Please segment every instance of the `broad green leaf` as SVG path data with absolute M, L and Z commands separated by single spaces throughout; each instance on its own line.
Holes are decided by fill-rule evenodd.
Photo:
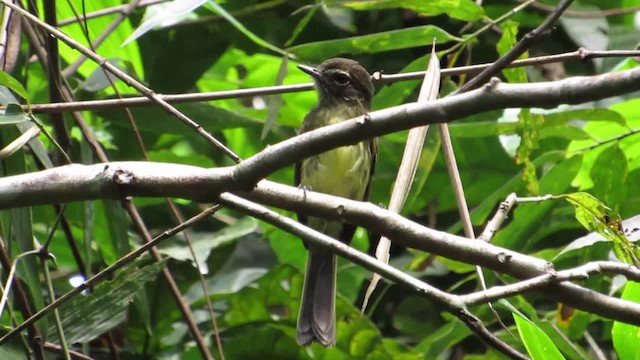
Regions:
M 205 274 L 209 272 L 207 260 L 212 250 L 238 240 L 252 233 L 257 230 L 257 223 L 255 219 L 250 217 L 244 217 L 232 225 L 230 225 L 221 230 L 214 233 L 191 233 L 189 236 L 201 271 Z M 182 236 L 178 235 L 169 245 L 161 248 L 160 252 L 174 259 L 181 261 L 189 261 L 193 264 L 194 260 L 186 242 Z
M 554 360 L 565 359 L 546 333 L 544 332 L 532 322 L 520 314 L 514 312 L 513 315 L 521 339 L 533 360 Z
M 496 46 L 499 55 L 502 56 L 512 49 L 517 42 L 517 37 L 519 24 L 511 20 L 506 20 L 500 27 L 503 31 L 502 36 Z M 511 68 L 503 69 L 502 72 L 510 83 L 527 83 L 527 76 L 524 67 L 517 67 L 515 68 Z M 523 59 L 528 57 L 526 52 L 517 59 Z
M 622 262 L 640 267 L 640 249 L 633 243 L 629 241 L 622 227 L 622 222 L 619 214 L 615 212 L 590 194 L 583 192 L 578 193 L 566 194 L 561 196 L 575 207 L 576 218 L 587 230 L 596 232 L 605 238 L 612 242 L 613 248 L 616 255 Z
M 412 10 L 424 16 L 433 16 L 441 14 L 447 14 L 448 16 L 462 20 L 471 21 L 480 19 L 484 14 L 483 8 L 471 0 L 434 0 L 430 1 L 418 0 L 375 0 L 353 1 L 334 1 L 328 3 L 348 7 L 357 10 L 370 10 L 396 8 L 403 8 Z
M 271 359 L 304 359 L 308 357 L 306 348 L 302 347 L 297 344 L 295 339 L 291 334 L 291 330 L 279 325 L 272 323 L 265 324 L 261 323 L 257 323 L 240 329 L 225 330 L 225 339 L 223 343 L 223 347 L 225 358 L 230 359 L 253 359 L 258 353 L 260 358 Z M 194 358 L 202 357 L 198 353 Z
M 603 151 L 596 160 L 591 170 L 590 176 L 595 186 L 590 191 L 594 196 L 610 207 L 615 209 L 625 197 L 626 193 L 625 185 L 628 172 L 628 162 L 626 157 L 618 145 L 614 143 Z
M 16 94 L 27 101 L 28 104 L 31 101 L 28 93 L 22 84 L 12 76 L 5 72 L 0 70 L 0 85 L 4 85 L 10 89 Z
M 10 99 L 3 99 L 0 103 L 7 104 L 4 112 L 0 116 L 0 126 L 4 125 L 13 124 L 17 124 L 26 122 L 30 120 L 30 117 L 24 112 L 20 106 L 15 103 L 11 102 L 15 99 L 13 97 Z
M 131 266 L 119 271 L 114 279 L 98 284 L 90 294 L 77 296 L 59 309 L 63 329 L 68 343 L 87 342 L 112 329 L 126 319 L 126 312 L 136 293 L 147 283 L 154 279 L 167 262 L 162 261 L 136 269 Z M 52 338 L 57 338 L 55 327 L 51 326 L 48 332 Z
M 640 348 L 638 344 L 640 341 L 640 327 L 622 322 L 616 321 L 613 325 L 611 332 L 614 347 L 619 359 L 624 360 L 640 360 Z M 632 281 L 627 281 L 623 292 L 621 298 L 633 302 L 640 303 L 640 284 Z
M 612 122 L 624 126 L 626 125 L 626 120 L 621 114 L 616 111 L 604 108 L 592 108 L 588 109 L 573 109 L 549 113 L 544 114 L 545 120 L 544 125 L 552 127 L 564 126 L 571 122 L 577 121 L 586 122 Z
M 605 17 L 581 18 L 563 16 L 559 19 L 559 23 L 570 38 L 574 41 L 577 46 L 588 48 L 593 51 L 603 51 L 608 49 L 609 37 L 608 38 L 609 24 Z M 600 8 L 593 6 L 581 6 L 573 9 L 579 8 L 583 11 L 599 11 Z
M 26 351 L 25 346 L 21 338 L 17 337 L 13 337 L 0 346 L 0 358 L 6 360 L 21 360 L 29 358 L 30 354 Z M 0 334 L 5 335 L 6 333 L 3 329 Z
M 500 123 L 494 121 L 486 122 L 456 122 L 449 124 L 450 133 L 452 137 L 461 138 L 490 137 L 500 135 L 508 135 L 517 133 L 518 125 L 519 124 L 510 122 Z
M 597 232 L 592 232 L 570 242 L 556 257 L 557 258 L 566 253 L 592 246 L 598 243 L 604 242 L 608 242 L 610 241 Z M 640 215 L 622 220 L 622 228 L 625 229 L 625 233 L 629 233 L 628 237 L 632 241 L 637 241 L 640 237 L 640 233 L 631 229 L 640 228 Z
M 552 138 L 562 138 L 570 140 L 582 140 L 591 138 L 585 131 L 579 128 L 570 126 L 556 127 L 551 127 L 545 126 L 540 129 L 539 134 L 539 139 Z
M 472 335 L 471 330 L 459 321 L 450 321 L 431 333 L 416 345 L 415 350 L 419 351 L 425 354 L 425 359 L 435 359 L 444 351 L 451 348 L 456 344 L 468 337 Z
M 288 51 L 307 61 L 320 61 L 337 55 L 344 54 L 356 55 L 362 53 L 372 53 L 430 45 L 433 38 L 439 44 L 451 41 L 460 41 L 462 40 L 435 26 L 428 25 L 403 29 L 333 40 L 321 41 L 299 45 L 289 48 Z

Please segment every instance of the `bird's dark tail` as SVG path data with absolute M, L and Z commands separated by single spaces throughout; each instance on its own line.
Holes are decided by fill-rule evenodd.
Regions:
M 336 259 L 334 255 L 326 250 L 310 248 L 304 285 L 297 327 L 297 342 L 302 345 L 307 345 L 314 341 L 326 346 L 333 346 L 336 342 L 336 318 L 335 314 L 336 280 Z

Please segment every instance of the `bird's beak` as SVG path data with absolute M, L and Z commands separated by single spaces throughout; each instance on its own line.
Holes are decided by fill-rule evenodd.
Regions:
M 321 73 L 319 69 L 309 66 L 300 64 L 296 66 L 302 71 L 306 73 L 315 78 L 319 78 L 321 75 Z

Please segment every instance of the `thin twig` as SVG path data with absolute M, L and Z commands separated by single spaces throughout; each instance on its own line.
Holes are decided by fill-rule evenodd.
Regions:
M 106 70 L 126 83 L 142 93 L 157 104 L 163 109 L 190 127 L 214 146 L 237 163 L 241 160 L 237 155 L 195 122 L 165 101 L 152 90 L 141 83 L 112 64 L 106 59 L 92 51 L 56 28 L 45 23 L 38 18 L 27 12 L 18 6 L 13 4 L 8 0 L 0 0 L 5 6 L 9 7 L 30 21 L 37 25 L 64 42 L 69 46 L 77 50 L 87 57 L 100 65 Z
M 187 94 L 167 95 L 157 94 L 156 96 L 171 104 L 220 100 L 261 96 L 289 93 L 313 90 L 313 82 L 300 84 L 275 86 Z M 57 103 L 24 105 L 23 110 L 31 111 L 35 114 L 46 114 L 56 112 L 63 112 L 106 109 L 122 107 L 152 106 L 155 102 L 147 97 L 129 97 L 124 99 L 110 99 Z M 640 50 L 626 50 L 592 51 L 581 48 L 575 51 L 560 54 L 535 57 L 514 61 L 507 68 L 555 63 L 570 60 L 584 60 L 598 58 L 606 58 L 640 56 Z M 425 71 L 394 74 L 383 74 L 377 71 L 373 75 L 373 79 L 376 84 L 382 85 L 402 81 L 423 79 Z M 465 74 L 475 74 L 492 65 L 491 63 L 458 67 L 440 70 L 442 77 Z
M 492 219 L 486 225 L 484 230 L 478 238 L 478 239 L 486 242 L 490 242 L 493 237 L 507 217 L 516 202 L 516 193 L 510 193 L 505 200 L 506 201 L 501 202 L 496 213 Z
M 99 17 L 116 13 L 122 13 L 126 11 L 130 4 L 125 4 L 106 8 L 85 14 L 84 19 L 91 19 Z M 143 0 L 137 3 L 137 9 L 144 7 L 168 1 L 169 0 Z M 64 19 L 58 22 L 59 26 L 61 27 L 78 22 L 80 20 L 75 17 Z
M 545 287 L 552 283 L 557 283 L 574 280 L 586 280 L 591 274 L 608 273 L 623 275 L 629 279 L 640 283 L 640 269 L 628 264 L 610 261 L 595 261 L 570 269 L 551 272 L 535 277 L 512 284 L 500 286 L 494 286 L 490 289 L 460 296 L 461 300 L 469 306 L 481 304 L 490 301 L 494 301 Z
M 555 9 L 545 21 L 533 30 L 529 32 L 519 41 L 514 45 L 512 49 L 505 54 L 475 77 L 455 91 L 452 94 L 462 93 L 475 88 L 487 82 L 487 81 L 516 60 L 519 56 L 529 49 L 533 43 L 539 39 L 545 32 L 549 31 L 565 10 L 574 0 L 562 0 Z
M 597 18 L 622 15 L 634 13 L 640 10 L 640 6 L 630 6 L 632 7 L 609 9 L 588 11 L 572 10 L 565 10 L 564 15 L 569 17 L 584 18 Z M 537 2 L 532 5 L 532 9 L 533 8 L 547 12 L 551 12 L 554 11 L 554 7 L 552 6 Z

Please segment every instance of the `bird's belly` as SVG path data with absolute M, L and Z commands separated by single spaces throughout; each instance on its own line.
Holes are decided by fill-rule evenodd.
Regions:
M 368 143 L 364 142 L 352 146 L 348 146 L 337 148 L 310 158 L 303 161 L 301 168 L 301 184 L 312 189 L 310 191 L 315 191 L 356 200 L 362 200 L 369 180 L 371 167 L 371 154 L 368 147 Z

